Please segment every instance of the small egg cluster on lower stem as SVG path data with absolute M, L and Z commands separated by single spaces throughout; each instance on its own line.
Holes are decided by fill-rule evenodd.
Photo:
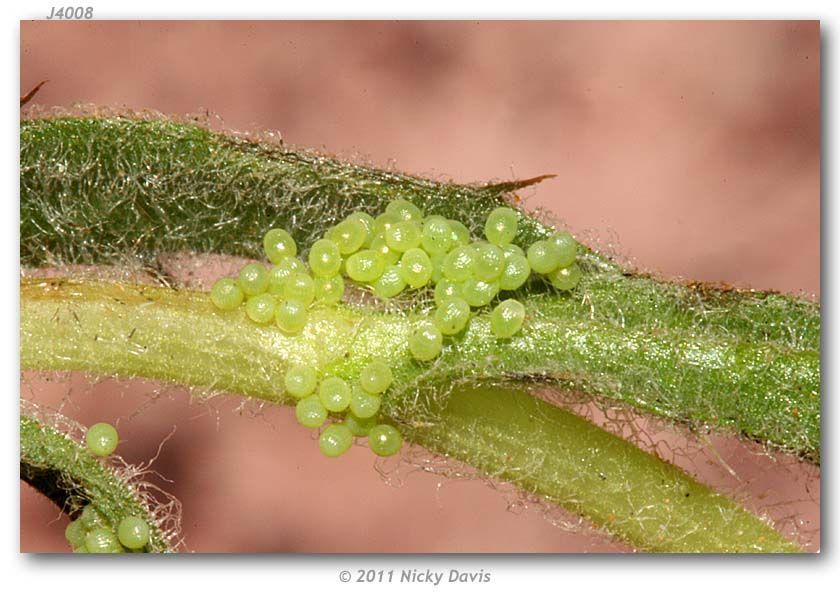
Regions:
M 147 552 L 150 539 L 150 526 L 143 518 L 135 516 L 126 516 L 115 525 L 90 503 L 85 505 L 77 518 L 69 523 L 65 530 L 65 538 L 70 544 L 74 553 L 104 553 Z M 119 442 L 118 431 L 109 423 L 97 423 L 89 427 L 85 437 L 86 449 L 97 457 L 106 458 L 113 453 Z

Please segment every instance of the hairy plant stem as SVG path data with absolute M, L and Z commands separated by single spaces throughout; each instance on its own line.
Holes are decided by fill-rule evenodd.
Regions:
M 472 465 L 486 474 L 506 479 L 582 515 L 641 549 L 663 551 L 789 551 L 795 546 L 731 502 L 692 481 L 684 473 L 564 411 L 518 392 L 451 393 L 454 383 L 505 382 L 507 370 L 503 362 L 485 361 L 493 353 L 484 318 L 476 317 L 465 337 L 449 348 L 430 370 L 410 359 L 404 345 L 412 320 L 404 315 L 379 315 L 357 308 L 325 309 L 314 313 L 306 330 L 300 336 L 286 337 L 275 328 L 254 325 L 240 311 L 224 314 L 214 309 L 204 293 L 110 283 L 57 280 L 23 280 L 21 307 L 21 365 L 26 369 L 79 371 L 124 377 L 138 376 L 246 395 L 278 403 L 293 401 L 283 394 L 283 374 L 290 364 L 304 363 L 351 379 L 372 356 L 389 357 L 397 378 L 383 402 L 382 415 L 396 422 L 407 438 Z M 515 359 L 531 364 L 546 348 Z M 479 362 L 485 363 L 483 372 L 473 372 Z
M 263 232 L 274 225 L 288 227 L 304 249 L 330 225 L 355 209 L 378 213 L 394 197 L 408 198 L 428 212 L 462 220 L 478 235 L 489 210 L 510 200 L 509 193 L 529 181 L 472 186 L 443 183 L 352 165 L 274 145 L 233 138 L 192 125 L 169 121 L 110 118 L 63 118 L 24 121 L 21 126 L 21 260 L 23 265 L 153 262 L 161 254 L 186 250 L 259 257 Z M 710 427 L 754 438 L 818 464 L 820 442 L 819 305 L 771 292 L 741 291 L 706 285 L 664 281 L 631 272 L 585 247 L 579 258 L 585 276 L 572 294 L 556 294 L 537 281 L 513 295 L 527 304 L 531 318 L 527 336 L 509 345 L 492 341 L 481 317 L 463 340 L 451 348 L 447 376 L 483 379 L 538 377 L 552 380 L 570 390 L 599 395 L 691 427 Z M 394 345 L 413 317 L 409 314 L 375 317 L 373 311 L 356 313 L 383 325 L 359 329 L 369 347 Z M 524 212 L 517 241 L 522 246 L 547 235 L 552 229 Z M 442 377 L 434 371 L 406 366 L 406 382 L 415 377 L 439 386 Z M 330 368 L 353 371 L 351 364 L 337 363 Z M 281 366 L 264 367 L 276 375 Z
M 416 403 L 416 390 L 450 388 L 459 383 L 501 382 L 507 380 L 542 380 L 594 396 L 619 397 L 654 414 L 672 417 L 688 414 L 687 422 L 708 421 L 710 415 L 746 426 L 747 431 L 763 430 L 763 439 L 786 441 L 789 447 L 805 448 L 809 437 L 797 434 L 818 423 L 808 391 L 818 390 L 818 356 L 812 352 L 716 337 L 684 336 L 682 332 L 647 328 L 629 329 L 577 320 L 574 315 L 541 303 L 539 296 L 526 300 L 531 316 L 522 334 L 510 340 L 497 340 L 490 332 L 487 315 L 475 315 L 466 331 L 448 344 L 441 358 L 428 365 L 413 360 L 407 350 L 407 337 L 421 316 L 352 306 L 313 311 L 308 327 L 300 337 L 285 337 L 275 326 L 259 327 L 247 319 L 242 309 L 228 314 L 216 311 L 203 292 L 110 283 L 27 279 L 21 283 L 21 364 L 28 369 L 92 370 L 109 374 L 132 374 L 230 390 L 242 394 L 277 400 L 283 396 L 283 375 L 291 364 L 310 364 L 326 372 L 352 379 L 374 357 L 387 359 L 396 375 L 388 410 L 393 418 L 407 424 L 424 418 L 429 402 Z M 709 407 L 706 396 L 728 398 L 728 403 Z M 784 393 L 793 385 L 800 386 L 801 396 Z M 768 415 L 785 415 L 784 419 L 768 423 Z

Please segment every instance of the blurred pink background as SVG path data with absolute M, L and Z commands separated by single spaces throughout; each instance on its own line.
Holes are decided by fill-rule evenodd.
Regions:
M 46 106 L 90 103 L 182 115 L 206 110 L 219 115 L 228 130 L 279 130 L 286 143 L 419 174 L 467 182 L 555 173 L 559 176 L 525 192 L 527 206 L 547 208 L 576 235 L 644 269 L 665 275 L 820 296 L 820 34 L 818 22 L 715 22 L 21 22 L 21 94 L 48 78 L 33 102 Z M 161 485 L 182 500 L 186 547 L 192 551 L 389 552 L 544 552 L 625 550 L 624 546 L 580 530 L 565 532 L 535 508 L 507 507 L 515 498 L 477 481 L 445 479 L 390 460 L 385 469 L 400 468 L 386 486 L 368 450 L 357 447 L 339 461 L 323 460 L 309 432 L 296 425 L 290 409 L 269 408 L 257 419 L 234 414 L 240 400 L 213 401 L 213 408 L 189 402 L 187 393 L 168 390 L 154 400 L 155 384 L 89 383 L 76 376 L 48 384 L 25 377 L 24 397 L 37 385 L 40 397 L 82 422 L 117 421 L 124 441 L 119 450 L 129 462 L 148 461 L 175 426 L 153 467 L 174 482 Z M 732 488 L 803 534 L 815 549 L 819 542 L 819 472 L 784 461 L 783 467 L 733 441 L 716 439 L 715 444 L 748 484 Z M 66 521 L 55 507 L 21 484 L 21 551 L 67 551 L 62 532 Z M 726 470 L 700 453 L 684 465 L 727 490 L 734 485 Z

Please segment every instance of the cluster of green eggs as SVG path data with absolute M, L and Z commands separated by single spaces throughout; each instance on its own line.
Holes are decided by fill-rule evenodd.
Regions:
M 150 528 L 147 522 L 140 517 L 132 516 L 123 518 L 118 524 L 116 528 L 94 507 L 88 503 L 83 509 L 78 518 L 70 522 L 65 531 L 65 537 L 73 549 L 73 553 L 105 553 L 146 552 L 150 537 Z
M 273 322 L 286 335 L 296 335 L 306 326 L 309 308 L 314 305 L 335 305 L 343 299 L 345 277 L 367 287 L 377 296 L 384 299 L 394 298 L 405 290 L 433 286 L 436 307 L 433 324 L 440 334 L 453 335 L 466 328 L 471 310 L 488 306 L 499 293 L 518 289 L 535 273 L 545 277 L 558 290 L 569 290 L 577 285 L 582 273 L 576 263 L 577 243 L 568 233 L 562 232 L 534 243 L 526 250 L 512 243 L 517 233 L 519 213 L 511 208 L 500 207 L 492 211 L 485 222 L 485 240 L 472 240 L 465 224 L 437 215 L 426 216 L 410 201 L 394 200 L 376 218 L 364 212 L 355 212 L 333 227 L 309 249 L 306 265 L 299 257 L 297 245 L 291 235 L 283 229 L 271 229 L 265 235 L 263 242 L 265 253 L 272 264 L 270 269 L 261 263 L 251 263 L 241 269 L 237 278 L 222 278 L 215 282 L 210 295 L 213 305 L 222 310 L 234 310 L 244 303 L 246 315 L 254 322 L 265 324 Z M 498 338 L 512 337 L 521 327 L 525 316 L 521 303 L 512 299 L 501 302 L 491 314 L 491 327 Z M 410 347 L 423 347 L 422 340 L 437 337 L 422 325 L 416 333 L 417 342 Z M 427 349 L 414 354 L 419 360 L 431 360 Z
M 124 518 L 114 527 L 93 505 L 87 504 L 82 510 L 78 518 L 72 521 L 65 529 L 65 538 L 70 543 L 74 553 L 104 553 L 145 552 L 150 539 L 150 528 L 147 522 L 140 517 L 130 516 Z M 113 453 L 119 442 L 119 437 L 115 428 L 107 423 L 97 423 L 88 429 L 85 440 L 87 449 L 96 456 L 106 457 Z
M 404 292 L 433 286 L 435 309 L 428 319 L 418 321 L 407 340 L 409 353 L 418 361 L 433 361 L 443 350 L 443 336 L 455 336 L 466 328 L 473 312 L 489 306 L 500 293 L 518 290 L 534 274 L 545 277 L 557 290 L 574 289 L 582 275 L 576 263 L 577 242 L 563 231 L 524 249 L 514 243 L 519 223 L 519 213 L 510 207 L 498 207 L 486 217 L 483 240 L 472 240 L 468 228 L 461 222 L 438 215 L 424 215 L 422 210 L 408 200 L 392 200 L 378 217 L 356 211 L 331 228 L 309 248 L 305 263 L 299 258 L 296 241 L 283 229 L 271 229 L 264 235 L 263 248 L 272 268 L 256 262 L 243 267 L 236 278 L 222 278 L 215 282 L 209 298 L 219 310 L 232 311 L 243 305 L 248 319 L 260 324 L 274 323 L 285 335 L 296 335 L 305 328 L 311 306 L 329 306 L 342 302 L 346 277 L 386 301 Z M 390 384 L 390 369 L 386 363 L 375 361 L 364 370 L 358 383 L 351 385 L 337 377 L 328 377 L 319 383 L 315 370 L 305 366 L 291 368 L 286 378 L 286 391 L 298 400 L 296 413 L 300 424 L 319 429 L 326 421 L 329 413 L 347 413 L 343 422 L 329 424 L 320 435 L 320 448 L 326 456 L 338 456 L 349 448 L 354 437 L 368 437 L 371 450 L 384 457 L 398 452 L 402 442 L 399 432 L 390 425 L 374 423 L 384 389 L 370 382 L 376 372 Z M 522 328 L 527 314 L 524 305 L 511 297 L 498 303 L 491 311 L 489 321 L 492 334 L 499 339 L 514 337 Z
M 319 380 L 317 373 L 312 367 L 304 365 L 292 367 L 287 371 L 284 382 L 287 393 L 297 399 L 296 416 L 299 423 L 307 428 L 318 429 L 324 425 L 330 413 L 344 416 L 343 421 L 331 423 L 319 435 L 319 447 L 322 453 L 329 457 L 338 457 L 351 447 L 354 437 L 367 437 L 370 449 L 376 454 L 384 457 L 396 454 L 402 446 L 402 437 L 398 430 L 391 425 L 377 422 L 377 417 L 381 404 L 381 396 L 392 383 L 393 377 L 390 367 L 382 361 L 374 360 L 364 367 L 357 381 L 351 384 L 339 377 L 329 376 Z

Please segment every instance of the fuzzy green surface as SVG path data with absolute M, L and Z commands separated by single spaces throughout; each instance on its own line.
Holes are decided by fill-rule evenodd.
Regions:
M 486 213 L 503 203 L 503 194 L 522 186 L 515 182 L 484 186 L 445 184 L 345 163 L 276 146 L 235 139 L 191 124 L 112 118 L 59 118 L 21 122 L 21 263 L 28 266 L 56 262 L 78 264 L 121 263 L 129 256 L 153 261 L 160 253 L 184 250 L 261 257 L 264 233 L 272 228 L 283 228 L 293 236 L 299 248 L 307 248 L 331 226 L 358 209 L 379 215 L 393 198 L 409 199 L 426 212 L 464 221 L 477 236 L 483 228 Z M 532 218 L 520 224 L 522 242 L 544 237 L 547 229 Z M 74 199 L 54 206 L 54 199 Z
M 58 503 L 60 508 L 70 511 L 71 517 L 76 517 L 82 505 L 88 503 L 93 506 L 116 528 L 124 517 L 139 516 L 150 525 L 149 550 L 153 552 L 167 552 L 169 548 L 166 536 L 154 523 L 154 517 L 132 488 L 119 478 L 114 471 L 80 444 L 48 424 L 40 422 L 36 418 L 21 414 L 20 419 L 20 458 L 21 478 Z M 71 498 L 69 505 L 64 502 L 67 497 Z
M 488 313 L 474 314 L 464 332 L 449 341 L 438 358 L 425 364 L 412 359 L 407 341 L 418 323 L 427 321 L 421 314 L 380 313 L 369 307 L 314 308 L 304 329 L 298 336 L 287 336 L 277 329 L 252 323 L 241 308 L 227 312 L 215 310 L 207 293 L 101 282 L 24 279 L 21 284 L 21 365 L 24 369 L 82 371 L 125 376 L 133 375 L 221 389 L 277 401 L 286 401 L 282 382 L 290 365 L 307 364 L 322 373 L 354 381 L 372 359 L 386 360 L 395 376 L 381 410 L 396 420 L 410 423 L 437 409 L 414 399 L 414 389 L 443 389 L 456 382 L 549 381 L 565 389 L 624 402 L 643 411 L 684 423 L 703 424 L 768 442 L 819 462 L 819 353 L 768 342 L 759 343 L 701 328 L 690 331 L 638 325 L 632 328 L 579 316 L 579 301 L 555 302 L 553 294 L 522 299 L 529 317 L 522 331 L 510 339 L 498 340 L 491 331 Z
M 684 472 L 593 425 L 584 419 L 519 391 L 499 389 L 461 389 L 450 393 L 440 418 L 447 426 L 418 429 L 414 433 L 425 446 L 451 457 L 468 461 L 482 472 L 496 478 L 513 481 L 520 487 L 586 517 L 592 522 L 641 550 L 660 552 L 750 553 L 781 552 L 799 552 L 798 547 L 766 524 L 730 500 L 688 477 Z

